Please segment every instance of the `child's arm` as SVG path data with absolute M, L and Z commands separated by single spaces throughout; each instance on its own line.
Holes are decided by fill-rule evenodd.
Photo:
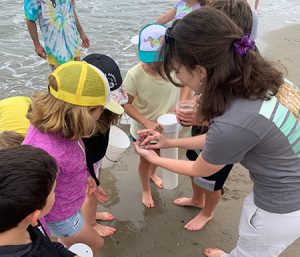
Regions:
M 160 17 L 156 19 L 156 23 L 161 24 L 165 24 L 171 21 L 175 18 L 176 12 L 176 8 L 174 7 L 172 8 L 164 14 L 160 16 Z
M 36 22 L 35 21 L 27 20 L 26 18 L 26 22 L 28 30 L 34 45 L 36 54 L 44 59 L 47 59 L 47 56 L 45 50 L 41 44 L 40 43 L 37 30 Z
M 134 97 L 128 94 L 128 102 L 123 106 L 125 111 L 128 115 L 139 123 L 142 124 L 145 128 L 152 129 L 157 131 L 161 131 L 162 130 L 159 124 L 156 122 L 146 119 L 132 104 Z
M 82 41 L 82 46 L 83 48 L 87 48 L 91 45 L 90 44 L 89 38 L 88 38 L 83 30 L 83 29 L 80 23 L 76 12 L 75 9 L 74 3 L 72 1 L 73 7 L 73 9 L 75 20 L 77 30 Z

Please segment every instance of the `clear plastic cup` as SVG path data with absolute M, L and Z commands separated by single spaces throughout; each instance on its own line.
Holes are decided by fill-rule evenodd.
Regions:
M 175 109 L 176 107 L 176 111 L 181 111 L 185 112 L 189 111 L 193 112 L 197 106 L 197 103 L 195 101 L 191 100 L 183 100 L 185 101 L 181 101 L 177 103 Z M 179 122 L 182 126 L 187 127 L 190 125 L 185 125 L 180 122 L 180 119 Z
M 185 101 L 181 101 L 176 104 L 176 110 L 181 111 L 186 111 L 190 110 L 191 111 L 195 109 L 196 107 L 196 102 L 192 100 L 183 100 Z

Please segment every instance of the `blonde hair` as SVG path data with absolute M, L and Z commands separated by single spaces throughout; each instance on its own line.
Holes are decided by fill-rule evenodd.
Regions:
M 11 148 L 14 147 L 21 145 L 24 139 L 24 137 L 22 134 L 12 131 L 2 131 L 4 132 L 0 132 L 0 150 L 5 149 Z
M 64 102 L 64 101 L 57 99 L 49 93 L 35 93 L 32 98 L 32 103 L 29 108 L 27 115 L 27 117 L 30 121 L 32 125 L 44 133 L 60 133 L 62 137 L 67 138 L 71 140 L 77 140 L 83 137 L 88 137 L 96 133 L 98 129 L 97 121 L 95 121 L 91 115 L 91 112 L 97 107 L 91 107 L 79 106 Z

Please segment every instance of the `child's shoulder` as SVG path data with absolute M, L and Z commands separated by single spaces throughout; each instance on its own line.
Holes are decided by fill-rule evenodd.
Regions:
M 134 79 L 136 79 L 142 76 L 143 74 L 143 70 L 141 64 L 142 63 L 139 63 L 137 64 L 128 70 L 125 78 L 125 81 L 129 79 L 129 78 Z
M 142 72 L 142 67 L 141 63 L 139 63 L 137 64 L 128 70 L 128 73 L 138 73 Z

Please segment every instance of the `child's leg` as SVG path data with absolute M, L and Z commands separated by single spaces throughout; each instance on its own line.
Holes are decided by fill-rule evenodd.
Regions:
M 156 173 L 157 166 L 152 164 L 150 166 L 150 178 L 156 186 L 157 188 L 161 189 L 163 186 L 163 182 L 162 180 Z M 160 151 L 158 150 L 156 150 L 157 154 L 160 155 Z
M 200 213 L 191 220 L 184 226 L 187 230 L 192 231 L 199 230 L 203 228 L 209 220 L 210 221 L 213 217 L 213 212 L 220 199 L 221 195 L 221 190 L 233 166 L 234 165 L 225 165 L 221 170 L 214 174 L 210 176 L 205 178 L 197 177 L 194 178 L 194 187 L 198 187 L 204 193 L 205 197 L 205 204 L 203 208 Z
M 86 194 L 86 198 L 81 210 L 83 216 L 86 222 L 92 226 L 98 233 L 101 236 L 109 236 L 113 234 L 116 230 L 115 228 L 109 226 L 105 226 L 96 222 L 96 218 L 97 206 L 97 200 L 95 196 L 93 195 Z M 99 213 L 97 213 L 97 214 L 101 214 Z
M 174 204 L 181 206 L 190 206 L 199 208 L 203 208 L 203 207 L 205 204 L 205 196 L 203 191 L 202 188 L 194 184 L 193 177 L 191 179 L 193 191 L 193 194 L 191 198 L 185 197 L 178 198 L 173 201 Z
M 93 257 L 97 257 L 99 254 L 100 250 L 103 246 L 104 245 L 104 241 L 102 237 L 98 235 L 98 233 L 93 229 L 91 225 L 86 222 L 85 222 L 80 232 L 73 236 L 67 237 L 59 237 L 57 241 L 61 242 L 68 248 L 72 245 L 76 243 L 83 243 L 87 245 L 92 249 L 93 253 Z
M 115 219 L 114 215 L 112 213 L 108 212 L 96 212 L 96 220 L 109 221 L 111 221 Z
M 151 163 L 150 163 L 145 159 L 141 157 L 140 156 L 140 161 L 138 169 L 141 183 L 142 187 L 142 202 L 147 208 L 151 208 L 155 206 L 154 203 L 151 193 L 150 184 L 151 167 Z
M 205 204 L 203 208 L 198 215 L 197 215 L 184 226 L 187 230 L 192 231 L 201 230 L 206 224 L 209 221 L 213 218 L 213 212 L 220 199 L 221 195 L 221 190 L 215 191 L 213 192 L 202 189 L 204 193 L 205 197 Z

